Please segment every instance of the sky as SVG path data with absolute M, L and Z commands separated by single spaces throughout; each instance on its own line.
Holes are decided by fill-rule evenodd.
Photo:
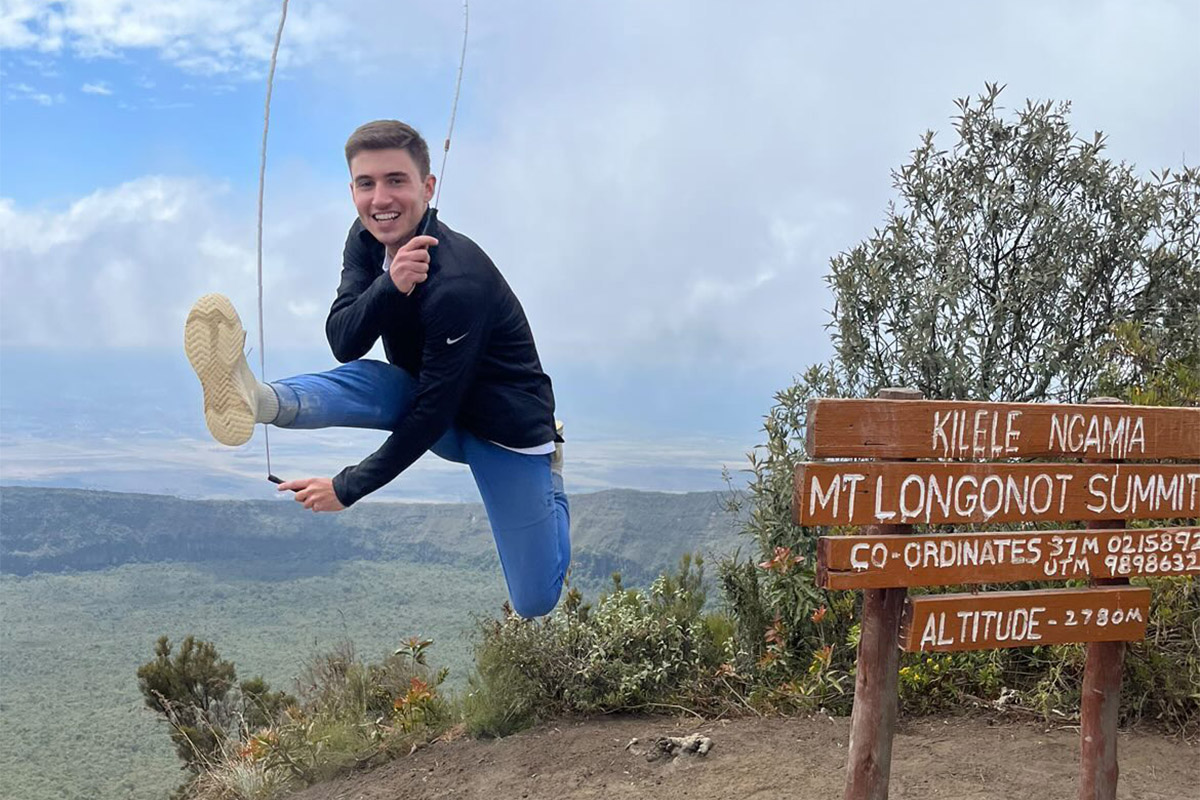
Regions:
M 1008 109 L 1030 98 L 1072 101 L 1072 122 L 1083 137 L 1103 129 L 1111 156 L 1149 170 L 1197 163 L 1200 148 L 1200 4 L 1193 2 L 876 3 L 478 0 L 471 7 L 466 63 L 450 155 L 442 180 L 440 218 L 488 251 L 523 302 L 568 430 L 567 487 L 578 492 L 618 487 L 675 491 L 720 489 L 724 467 L 738 476 L 776 393 L 809 365 L 829 358 L 827 263 L 881 226 L 892 193 L 891 176 L 929 129 L 949 148 L 955 100 L 1001 82 Z M 0 0 L 0 484 L 52 485 L 203 496 L 267 496 L 262 432 L 240 450 L 218 446 L 204 432 L 199 389 L 181 350 L 183 320 L 192 301 L 209 290 L 230 295 L 256 341 L 255 217 L 266 73 L 281 5 L 274 0 Z M 342 244 L 353 218 L 342 146 L 355 126 L 375 118 L 402 118 L 426 134 L 439 171 L 463 32 L 463 5 L 455 0 L 291 1 L 272 104 L 264 214 L 264 319 L 268 378 L 331 367 L 322 321 L 336 289 Z M 370 453 L 383 437 L 372 432 L 274 432 L 270 441 L 277 474 L 330 475 Z M 470 500 L 477 496 L 467 472 L 429 456 L 378 495 L 383 499 Z

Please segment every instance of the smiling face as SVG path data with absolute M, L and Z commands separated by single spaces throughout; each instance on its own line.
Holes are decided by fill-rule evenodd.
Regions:
M 434 192 L 435 179 L 433 175 L 423 175 L 407 150 L 395 148 L 361 150 L 350 159 L 352 197 L 362 223 L 371 234 L 386 247 L 390 256 L 413 236 Z

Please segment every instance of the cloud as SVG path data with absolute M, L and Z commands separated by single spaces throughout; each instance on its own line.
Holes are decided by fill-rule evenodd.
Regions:
M 46 50 L 51 38 L 49 31 L 40 36 L 32 27 L 44 17 L 45 5 L 34 0 L 7 0 L 0 8 L 0 49 L 18 49 L 33 48 Z
M 1200 107 L 1177 100 L 1200 93 L 1200 54 L 1190 43 L 1200 15 L 1194 2 L 1098 3 L 1082 16 L 1071 3 L 1014 2 L 993 7 L 984 23 L 970 4 L 835 6 L 766 0 L 757 4 L 611 1 L 603 3 L 474 3 L 463 98 L 442 196 L 442 219 L 482 244 L 520 295 L 572 432 L 574 474 L 589 488 L 614 484 L 617 465 L 632 463 L 644 472 L 635 485 L 661 486 L 660 463 L 677 470 L 739 461 L 739 443 L 670 441 L 665 428 L 711 433 L 722 425 L 753 426 L 788 376 L 827 356 L 830 295 L 823 279 L 830 257 L 857 244 L 881 223 L 892 195 L 890 170 L 903 164 L 927 127 L 949 147 L 953 99 L 982 91 L 985 80 L 1007 83 L 1006 106 L 1019 109 L 1026 97 L 1073 100 L 1076 130 L 1105 129 L 1112 155 L 1148 169 L 1195 160 Z M 230 294 L 255 340 L 254 191 L 198 177 L 148 175 L 47 207 L 0 200 L 0 347 L 39 345 L 62 349 L 178 346 L 184 315 L 196 296 L 211 290 Z M 457 62 L 461 6 L 441 0 L 367 0 L 351 5 L 307 0 L 289 11 L 278 96 L 340 122 L 396 115 L 415 121 L 439 150 Z M 278 19 L 275 1 L 68 0 L 0 3 L 0 46 L 67 60 L 149 53 L 180 69 L 209 77 L 193 83 L 210 91 L 264 71 Z M 336 161 L 338 142 L 318 144 L 273 119 L 272 146 L 290 136 L 291 153 L 274 162 L 268 179 L 264 275 L 269 371 L 291 347 L 327 354 L 321 323 L 336 286 L 342 242 L 352 216 L 343 179 L 310 173 Z M 141 110 L 178 100 L 171 79 L 139 62 L 122 86 L 161 86 L 162 98 L 137 98 Z M 606 415 L 617 437 L 635 444 L 592 449 L 585 435 Z M 208 469 L 199 433 L 178 446 L 196 454 L 196 473 Z M 172 460 L 170 443 L 156 457 L 130 452 L 156 469 Z M 63 99 L 19 83 L 31 103 Z M 365 444 L 356 440 L 345 463 L 362 456 Z
M 113 91 L 104 81 L 94 83 L 84 83 L 81 88 L 81 91 L 87 94 L 93 94 L 105 96 L 113 95 Z
M 39 90 L 27 84 L 18 82 L 6 86 L 8 100 L 27 100 L 43 106 L 51 106 L 65 102 L 65 96 L 61 93 L 50 94 Z
M 830 258 L 862 241 L 883 221 L 891 194 L 891 170 L 904 164 L 924 129 L 936 129 L 940 145 L 952 145 L 953 98 L 978 93 L 990 79 L 1009 83 L 1004 103 L 1019 108 L 1026 97 L 1074 99 L 1079 130 L 1108 129 L 1114 157 L 1133 159 L 1149 170 L 1195 143 L 1200 120 L 1194 103 L 1182 108 L 1173 98 L 1200 91 L 1200 60 L 1187 40 L 1198 14 L 1183 4 L 1152 4 L 1153 24 L 1128 24 L 1142 12 L 1104 3 L 1101 15 L 1075 19 L 1060 6 L 1045 12 L 1053 29 L 1030 35 L 1029 21 L 1043 6 L 1022 3 L 998 9 L 984 31 L 972 12 L 947 4 L 919 16 L 893 5 L 876 5 L 867 17 L 860 9 L 775 2 L 748 5 L 615 2 L 600 4 L 542 4 L 509 20 L 485 19 L 469 53 L 464 106 L 477 123 L 459 128 L 443 188 L 443 217 L 478 239 L 519 291 L 546 357 L 556 362 L 583 357 L 620 363 L 688 364 L 719 373 L 735 363 L 790 364 L 798 371 L 827 355 L 830 294 L 824 280 Z M 1119 57 L 1088 42 L 1118 38 L 1133 37 Z M 425 126 L 432 142 L 441 138 L 443 119 Z
M 41 346 L 78 348 L 153 347 L 176 343 L 189 305 L 204 292 L 220 291 L 234 298 L 249 329 L 255 325 L 256 271 L 253 198 L 237 194 L 225 184 L 191 178 L 149 176 L 95 192 L 64 207 L 20 208 L 11 199 L 0 199 L 0 304 L 0 347 Z M 264 245 L 266 294 L 272 300 L 266 323 L 279 347 L 323 347 L 323 326 L 312 323 L 311 303 L 327 309 L 340 267 L 341 240 L 352 216 L 343 208 L 312 201 L 312 186 L 289 193 L 282 182 L 272 188 L 297 200 L 274 206 Z
M 59 72 L 55 60 L 51 58 L 37 58 L 25 56 L 20 61 L 21 65 L 31 70 L 44 78 L 55 78 L 59 76 Z
M 279 3 L 256 0 L 190 0 L 182 3 L 171 0 L 70 0 L 49 4 L 28 0 L 11 0 L 0 7 L 0 48 L 58 54 L 66 52 L 83 58 L 114 57 L 127 50 L 150 50 L 186 72 L 208 75 L 257 76 L 269 59 L 278 22 Z M 292 3 L 289 13 L 286 47 L 281 53 L 281 64 L 307 64 L 337 51 L 338 44 L 349 29 L 348 20 L 329 2 Z
M 882 221 L 890 195 L 890 170 L 903 164 L 925 128 L 937 128 L 939 144 L 949 146 L 953 98 L 982 90 L 985 80 L 1007 80 L 1006 104 L 1018 108 L 1026 97 L 1074 98 L 1077 127 L 1107 129 L 1113 154 L 1148 168 L 1175 162 L 1200 127 L 1196 108 L 1169 99 L 1198 89 L 1197 58 L 1184 33 L 1197 13 L 1180 4 L 1150 4 L 1154 24 L 1133 22 L 1123 6 L 1105 3 L 1100 14 L 1077 19 L 1055 6 L 1040 16 L 1051 30 L 1030 32 L 1028 18 L 1040 5 L 1004 6 L 977 37 L 958 35 L 978 26 L 971 13 L 949 4 L 926 18 L 883 4 L 866 22 L 857 11 L 768 1 L 739 16 L 727 6 L 617 1 L 605 4 L 545 3 L 503 13 L 487 5 L 474 14 L 462 106 L 442 198 L 442 218 L 483 245 L 520 295 L 547 364 L 679 366 L 719 378 L 740 365 L 783 365 L 795 372 L 827 356 L 830 295 L 823 279 L 831 257 L 861 241 Z M 317 322 L 331 298 L 342 239 L 351 214 L 342 184 L 314 179 L 281 180 L 274 171 L 268 181 L 268 329 L 321 346 Z M 177 309 L 191 301 L 205 272 L 234 287 L 247 275 L 210 267 L 199 251 L 215 246 L 227 265 L 252 259 L 251 196 L 190 183 L 187 224 L 158 220 L 148 227 L 113 220 L 114 209 L 102 203 L 87 213 L 129 232 L 118 253 L 110 233 L 92 225 L 89 242 L 134 273 L 155 276 L 163 251 L 148 231 L 192 245 L 173 257 L 191 280 L 158 287 Z M 337 99 L 316 95 L 332 114 L 392 113 L 405 87 L 357 87 L 354 71 L 379 62 L 393 45 L 371 40 L 321 64 L 303 91 L 337 86 Z M 437 27 L 437 44 L 419 43 L 445 62 L 458 55 L 448 32 L 461 22 L 456 4 L 363 2 L 355 13 L 379 29 Z M 199 48 L 213 32 L 191 11 L 148 1 L 137 5 L 138 37 L 116 24 L 96 28 L 107 42 L 165 42 L 161 31 L 172 29 Z M 89 341 L 155 341 L 158 333 L 113 311 L 113 328 Z M 270 5 L 230 1 L 221 13 L 266 21 L 253 30 L 272 34 Z M 437 150 L 447 109 L 441 102 L 418 121 Z M 317 41 L 310 17 L 290 16 L 285 41 Z M 23 209 L 21 226 L 55 225 L 60 214 Z M 421 82 L 416 50 L 396 58 L 408 82 Z M 1084 46 L 1129 33 L 1128 48 Z M 143 182 L 102 192 L 105 198 L 123 197 Z M 18 340 L 41 327 L 0 329 Z M 65 2 L 64 19 L 83 6 Z M 329 159 L 326 153 L 308 152 L 311 162 Z

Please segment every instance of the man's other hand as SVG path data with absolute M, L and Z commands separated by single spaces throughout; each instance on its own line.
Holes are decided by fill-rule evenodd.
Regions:
M 429 248 L 438 244 L 438 240 L 431 236 L 423 235 L 413 237 L 399 249 L 393 257 L 389 266 L 389 272 L 391 279 L 400 292 L 406 295 L 410 294 L 417 284 L 426 281 L 430 260 Z
M 315 512 L 330 512 L 339 511 L 345 508 L 336 496 L 331 479 L 315 477 L 311 478 L 286 481 L 278 486 L 278 491 L 295 491 L 295 501 L 302 503 L 304 507 Z

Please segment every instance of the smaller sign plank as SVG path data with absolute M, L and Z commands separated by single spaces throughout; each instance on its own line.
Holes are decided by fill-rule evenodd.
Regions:
M 1134 641 L 1144 638 L 1152 590 L 1146 587 L 1112 586 L 1107 587 L 968 594 L 929 595 L 909 598 L 901 621 L 900 644 L 902 649 L 912 652 L 940 652 L 1102 641 Z
M 797 525 L 931 524 L 1066 520 L 1154 519 L 1200 518 L 1200 464 L 1148 465 L 1032 463 L 864 462 L 801 463 L 796 469 L 793 511 Z
M 1048 457 L 1121 459 L 1125 460 L 1200 459 L 1200 408 L 1158 408 L 1123 405 L 1090 405 L 863 399 L 820 399 L 809 401 L 806 423 L 807 453 L 811 458 L 884 458 L 989 459 Z
M 819 538 L 817 580 L 819 586 L 833 590 L 906 587 L 1144 576 L 1200 575 L 1200 527 L 1071 530 L 942 534 L 907 536 L 828 536 Z

